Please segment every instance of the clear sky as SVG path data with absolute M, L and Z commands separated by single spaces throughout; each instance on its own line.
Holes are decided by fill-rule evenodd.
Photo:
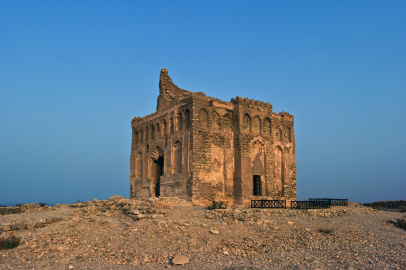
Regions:
M 175 84 L 190 91 L 203 91 L 208 95 L 227 101 L 236 96 L 248 97 L 272 103 L 275 112 L 286 111 L 295 116 L 298 199 L 304 200 L 310 197 L 338 197 L 360 202 L 406 199 L 406 1 L 118 1 L 99 1 L 0 1 L 0 204 L 35 203 L 73 203 L 77 200 L 105 199 L 116 194 L 129 198 L 129 167 L 131 136 L 131 119 L 136 116 L 142 117 L 155 111 L 160 69 L 167 68 Z

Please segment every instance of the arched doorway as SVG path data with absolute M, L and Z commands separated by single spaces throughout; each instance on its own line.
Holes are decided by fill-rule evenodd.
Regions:
M 153 152 L 151 156 L 152 160 L 153 160 L 152 165 L 152 196 L 159 197 L 160 195 L 160 179 L 162 175 L 163 177 L 164 171 L 164 157 L 162 149 L 158 147 L 156 147 Z

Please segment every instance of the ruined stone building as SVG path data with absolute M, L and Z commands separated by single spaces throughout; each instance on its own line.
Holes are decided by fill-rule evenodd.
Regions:
M 260 198 L 296 200 L 296 169 L 294 123 L 293 116 L 285 112 L 273 113 L 271 103 L 240 97 L 232 98 L 229 103 L 206 95 L 201 92 L 192 92 L 178 88 L 172 81 L 166 69 L 161 69 L 156 112 L 142 118 L 136 116 L 132 121 L 132 139 L 130 165 L 130 176 L 131 198 L 162 196 L 175 196 L 187 199 L 208 199 L 212 197 L 239 201 L 252 198 Z

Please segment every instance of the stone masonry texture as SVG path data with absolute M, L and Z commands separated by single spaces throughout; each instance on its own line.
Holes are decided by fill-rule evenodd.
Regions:
M 142 118 L 136 116 L 132 121 L 132 138 L 130 164 L 130 198 L 165 197 L 176 197 L 192 200 L 206 201 L 212 198 L 237 203 L 253 199 L 296 200 L 296 167 L 294 125 L 294 117 L 287 112 L 273 113 L 271 103 L 240 97 L 232 98 L 229 103 L 206 95 L 202 92 L 192 92 L 179 88 L 172 82 L 167 69 L 162 69 L 159 82 L 159 94 L 157 100 L 157 111 Z

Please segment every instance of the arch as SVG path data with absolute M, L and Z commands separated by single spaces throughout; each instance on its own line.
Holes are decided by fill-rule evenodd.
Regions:
M 151 124 L 150 129 L 150 140 L 154 140 L 155 138 L 155 129 L 154 124 Z
M 156 125 L 156 139 L 159 139 L 161 136 L 161 127 L 159 122 L 157 122 Z
M 173 146 L 173 151 L 172 149 L 173 157 L 173 161 L 172 166 L 173 172 L 174 174 L 181 173 L 182 171 L 182 146 L 181 142 L 177 141 Z
M 278 126 L 275 131 L 275 137 L 276 141 L 282 141 L 282 131 L 281 127 Z
M 143 142 L 143 132 L 142 128 L 139 132 L 139 144 L 142 144 Z
M 262 129 L 262 134 L 270 136 L 271 134 L 271 122 L 269 118 L 267 117 L 266 117 L 263 122 Z
M 167 134 L 167 123 L 165 119 L 164 118 L 162 126 L 163 132 L 162 131 L 163 136 L 166 136 Z
M 151 154 L 151 158 L 156 161 L 161 155 L 162 157 L 164 153 L 163 151 L 160 147 L 156 147 Z
M 242 130 L 244 131 L 251 132 L 251 118 L 246 112 L 246 115 L 245 113 L 243 117 L 243 121 Z
M 199 110 L 199 126 L 203 128 L 208 126 L 208 114 L 206 110 L 202 108 L 202 109 Z
M 136 169 L 135 167 L 136 173 L 134 174 L 138 177 L 137 178 L 141 179 L 142 177 L 142 169 L 143 165 L 142 158 L 142 154 L 143 153 L 139 152 L 136 157 Z
M 177 129 L 178 131 L 182 131 L 183 129 L 183 119 L 182 114 L 180 111 L 177 116 Z
M 159 147 L 157 147 L 152 151 L 151 158 L 154 162 L 151 162 L 152 169 L 151 167 L 152 178 L 152 195 L 156 197 L 159 197 L 161 192 L 160 191 L 161 188 L 160 183 L 160 179 L 162 175 L 163 177 L 164 171 L 164 154 L 163 150 Z
M 212 129 L 219 129 L 220 127 L 220 115 L 215 111 L 213 111 L 212 116 Z
M 260 133 L 261 127 L 261 121 L 259 116 L 255 116 L 252 121 L 252 132 L 255 133 Z
M 185 112 L 185 121 L 186 129 L 189 129 L 191 126 L 191 114 L 189 109 L 188 108 Z
M 229 112 L 227 113 L 221 118 L 222 122 L 222 125 L 221 123 L 222 128 L 227 129 L 232 129 L 233 120 L 232 118 L 232 114 L 233 113 Z
M 169 129 L 168 133 L 173 133 L 174 131 L 174 120 L 172 116 L 170 116 L 169 123 Z
M 135 131 L 133 133 L 133 143 L 135 146 L 138 145 L 138 133 L 139 132 Z
M 149 127 L 147 126 L 145 130 L 145 142 L 148 142 L 149 140 Z

